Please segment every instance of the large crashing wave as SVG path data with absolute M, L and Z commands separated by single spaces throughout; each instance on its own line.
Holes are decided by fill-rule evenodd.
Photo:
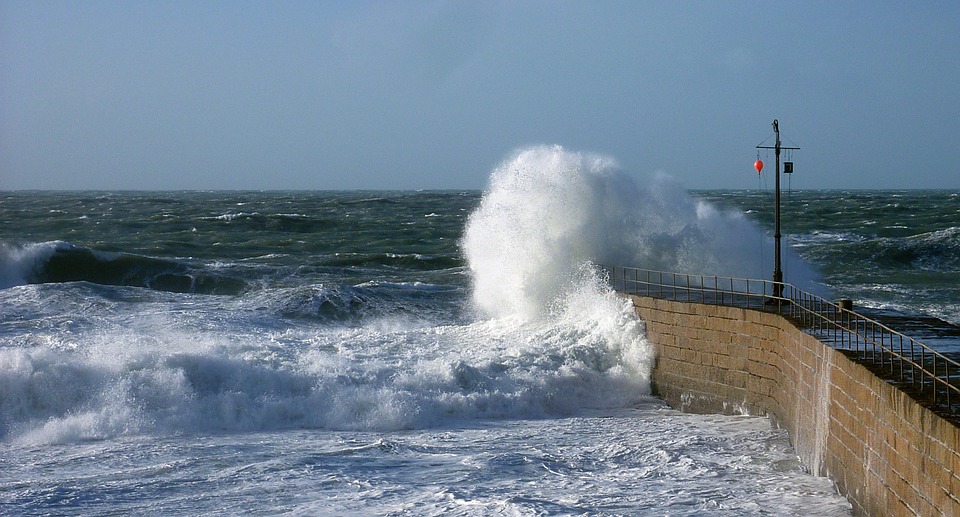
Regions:
M 493 172 L 489 188 L 477 209 L 469 218 L 462 244 L 472 275 L 474 300 L 479 308 L 492 315 L 516 314 L 532 316 L 547 310 L 559 294 L 572 289 L 575 276 L 588 264 L 608 254 L 612 248 L 623 242 L 623 236 L 615 234 L 623 226 L 617 221 L 627 214 L 616 209 L 626 205 L 629 194 L 617 190 L 618 183 L 630 186 L 629 182 L 620 181 L 611 161 L 602 157 L 568 152 L 559 147 L 538 147 L 521 151 Z
M 567 290 L 586 264 L 620 265 L 672 272 L 756 279 L 764 275 L 757 243 L 767 240 L 756 226 L 739 212 L 722 212 L 706 202 L 693 199 L 674 179 L 661 174 L 645 185 L 620 170 L 614 160 L 598 155 L 568 151 L 559 146 L 540 146 L 521 150 L 493 171 L 490 186 L 477 211 L 470 216 L 462 243 L 473 275 L 475 304 L 490 314 L 536 314 L 551 306 L 558 294 Z M 797 265 L 791 275 L 804 287 L 809 287 L 814 272 L 787 249 L 786 253 Z

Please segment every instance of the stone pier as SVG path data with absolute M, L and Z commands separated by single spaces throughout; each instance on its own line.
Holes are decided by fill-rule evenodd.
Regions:
M 631 295 L 637 314 L 646 322 L 647 339 L 657 348 L 657 363 L 651 379 L 656 394 L 676 408 L 687 411 L 767 415 L 788 431 L 795 450 L 812 474 L 830 477 L 852 504 L 856 515 L 935 515 L 960 516 L 960 428 L 917 403 L 911 397 L 776 314 L 740 308 L 670 301 Z

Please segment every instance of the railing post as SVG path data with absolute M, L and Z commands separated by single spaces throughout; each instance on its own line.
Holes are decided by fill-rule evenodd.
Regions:
M 955 402 L 956 401 L 956 397 L 955 396 L 951 394 L 952 389 L 948 391 L 948 405 L 952 411 L 953 404 L 949 398 L 953 398 Z M 953 385 L 951 377 L 950 371 L 948 368 L 947 379 L 947 384 L 952 387 Z
M 916 384 L 916 356 L 915 351 L 914 340 L 910 338 L 910 346 L 911 368 L 911 382 L 914 387 Z
M 934 403 L 936 403 L 936 397 L 937 387 L 935 382 L 930 382 L 933 394 L 932 395 Z M 932 368 L 927 372 L 936 372 L 936 356 L 931 354 Z
M 898 341 L 898 354 L 899 378 L 900 382 L 903 382 L 903 349 L 903 337 L 904 336 L 900 335 Z

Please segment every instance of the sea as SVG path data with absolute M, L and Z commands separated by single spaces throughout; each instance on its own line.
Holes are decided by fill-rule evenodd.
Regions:
M 0 192 L 0 515 L 850 515 L 851 507 L 828 479 L 808 474 L 783 431 L 761 416 L 684 414 L 649 395 L 654 352 L 629 304 L 610 290 L 599 263 L 739 277 L 767 278 L 772 268 L 771 191 L 689 191 L 667 175 L 639 178 L 602 156 L 543 146 L 522 149 L 494 168 L 484 191 L 214 192 Z M 953 191 L 803 191 L 784 196 L 785 281 L 878 310 L 910 312 L 960 324 L 960 193 Z

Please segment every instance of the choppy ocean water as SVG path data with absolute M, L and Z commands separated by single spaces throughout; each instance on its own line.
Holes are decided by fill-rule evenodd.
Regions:
M 0 197 L 0 514 L 362 514 L 849 515 L 850 507 L 827 480 L 806 474 L 784 434 L 763 418 L 680 414 L 649 396 L 650 347 L 629 307 L 607 290 L 590 262 L 765 278 L 770 259 L 762 193 L 687 192 L 665 177 L 642 184 L 599 157 L 534 147 L 497 167 L 485 192 L 11 192 Z M 920 312 L 957 322 L 959 199 L 951 192 L 799 192 L 787 210 L 805 225 L 784 227 L 794 250 L 787 253 L 787 280 L 855 299 L 861 305 Z M 845 267 L 851 259 L 867 263 L 853 272 Z
M 790 267 L 803 269 L 810 263 L 816 270 L 817 283 L 832 297 L 852 299 L 857 310 L 895 326 L 902 317 L 910 320 L 903 332 L 954 356 L 960 356 L 960 262 L 960 191 L 942 190 L 905 190 L 809 191 L 783 192 L 782 225 L 785 241 L 796 253 L 783 267 L 790 282 Z M 706 191 L 695 195 L 716 205 L 744 212 L 768 229 L 773 226 L 773 199 L 768 191 Z M 768 242 L 759 240 L 754 249 L 763 257 L 763 271 L 772 270 L 773 251 Z

